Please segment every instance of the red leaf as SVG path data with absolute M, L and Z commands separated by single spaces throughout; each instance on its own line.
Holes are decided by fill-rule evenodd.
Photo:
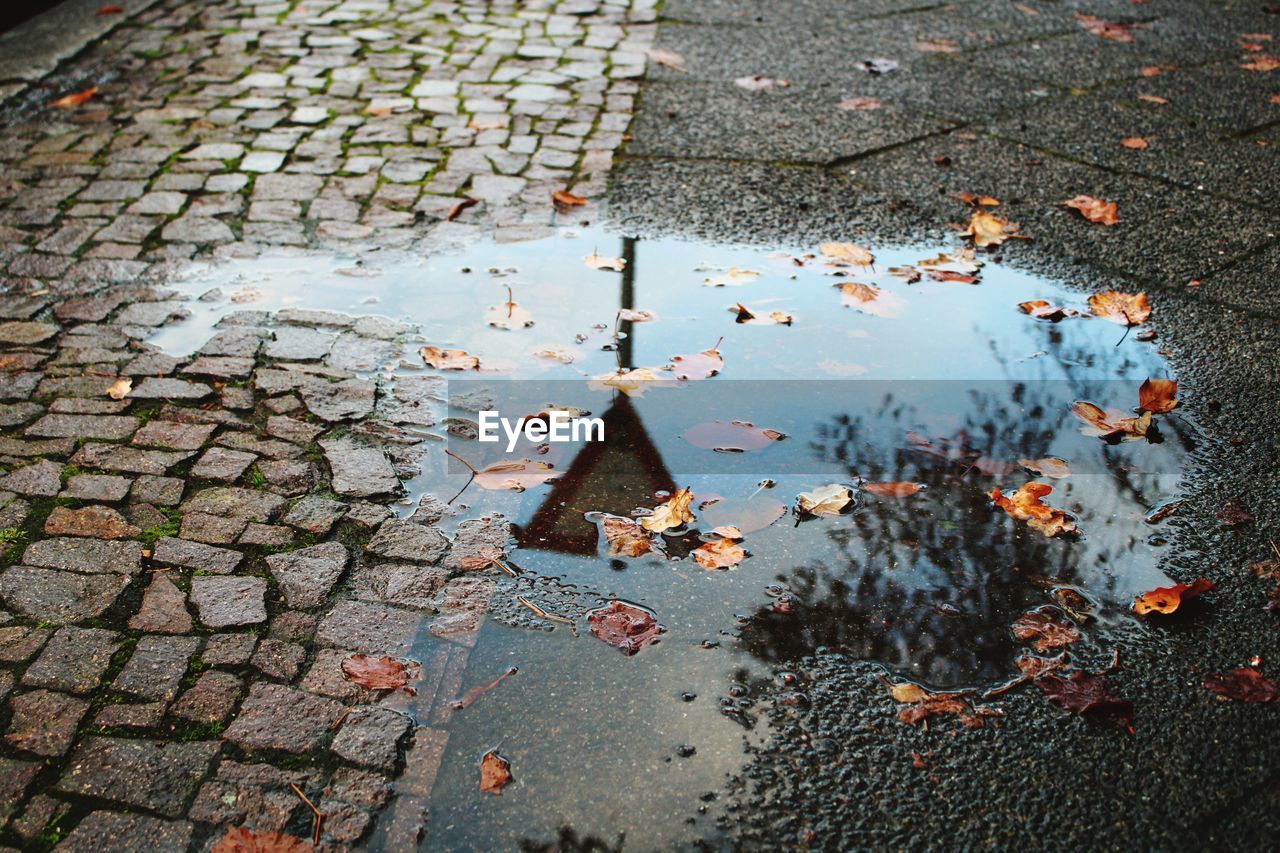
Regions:
M 313 849 L 311 844 L 298 837 L 277 832 L 252 830 L 238 826 L 229 828 L 225 834 L 213 847 L 210 853 L 312 853 Z
M 637 606 L 615 600 L 603 607 L 590 611 L 587 615 L 591 632 L 600 639 L 618 648 L 626 655 L 633 655 L 642 648 L 655 642 L 665 629 L 658 624 L 652 612 Z
M 496 747 L 483 754 L 480 764 L 480 790 L 485 793 L 500 794 L 503 787 L 512 780 L 511 767 L 510 761 L 498 753 Z
M 387 656 L 377 657 L 361 654 L 354 654 L 342 660 L 341 667 L 344 674 L 349 680 L 368 689 L 378 691 L 391 691 L 405 688 L 410 675 L 403 662 Z
M 124 10 L 122 6 L 116 5 L 109 5 L 98 8 L 97 13 L 100 16 L 108 16 L 122 13 Z
M 1103 680 L 1096 674 L 1084 671 L 1076 671 L 1065 677 L 1051 674 L 1038 677 L 1034 682 L 1052 702 L 1073 713 L 1080 715 L 1092 715 L 1114 719 L 1119 722 L 1133 735 L 1132 721 L 1134 710 L 1132 703 L 1114 696 L 1109 692 Z
M 1228 673 L 1208 674 L 1203 681 L 1204 687 L 1227 698 L 1250 703 L 1280 702 L 1280 684 L 1264 677 L 1255 669 L 1245 667 L 1235 669 Z
M 80 106 L 94 96 L 98 90 L 98 87 L 94 86 L 76 93 L 70 94 L 52 102 L 51 106 L 59 108 L 74 108 Z

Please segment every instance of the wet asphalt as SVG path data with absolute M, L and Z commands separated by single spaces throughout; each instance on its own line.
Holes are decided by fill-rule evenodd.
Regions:
M 1264 610 L 1266 586 L 1246 566 L 1267 557 L 1280 515 L 1278 461 L 1280 257 L 1275 75 L 1240 68 L 1259 53 L 1240 47 L 1242 34 L 1280 34 L 1280 18 L 1259 2 L 1211 3 L 1188 0 L 991 3 L 667 0 L 656 46 L 683 56 L 685 73 L 652 64 L 631 137 L 610 189 L 611 217 L 637 235 L 683 234 L 731 242 L 806 244 L 828 239 L 902 243 L 943 237 L 968 214 L 949 194 L 967 191 L 993 195 L 1031 241 L 1009 241 L 999 254 L 1003 262 L 1057 277 L 1079 291 L 1145 289 L 1154 307 L 1151 323 L 1181 385 L 1184 410 L 1203 431 L 1190 463 L 1183 508 L 1160 531 L 1170 539 L 1163 569 L 1179 581 L 1205 575 L 1219 586 L 1204 608 L 1073 649 L 1077 662 L 1098 669 L 1118 650 L 1121 664 L 1107 682 L 1136 706 L 1135 733 L 1060 712 L 1032 688 L 1006 696 L 998 725 L 970 731 L 944 719 L 927 732 L 901 724 L 875 667 L 831 651 L 796 663 L 808 705 L 773 704 L 777 735 L 722 794 L 716 811 L 729 844 L 830 849 L 1011 846 L 1057 849 L 1271 848 L 1280 832 L 1280 707 L 1223 701 L 1200 685 L 1204 673 L 1239 667 L 1260 655 L 1263 674 L 1280 677 L 1280 614 Z M 1059 202 L 1082 193 L 1119 203 L 1120 224 L 1109 228 L 1084 222 Z M 1135 25 L 1131 43 L 1102 39 L 1079 26 L 1075 11 Z M 1229 498 L 1239 498 L 1256 519 L 1246 527 L 1226 528 L 1215 516 Z M 732 80 L 754 73 L 789 82 L 765 91 L 745 91 Z M 835 104 L 851 97 L 878 97 L 878 111 L 842 111 Z M 878 76 L 865 70 L 869 59 L 892 59 L 898 67 Z M 1129 135 L 1146 137 L 1150 148 L 1134 152 L 1118 144 Z

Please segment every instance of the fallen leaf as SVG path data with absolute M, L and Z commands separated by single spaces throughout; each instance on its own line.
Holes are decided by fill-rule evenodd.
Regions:
M 442 349 L 432 345 L 421 348 L 420 355 L 428 366 L 444 370 L 478 370 L 480 365 L 479 358 L 458 349 Z
M 446 221 L 455 221 L 462 212 L 480 203 L 478 199 L 467 197 L 453 204 L 450 208 L 446 217 Z
M 945 282 L 951 282 L 969 284 L 976 284 L 981 281 L 980 277 L 976 275 L 948 270 L 930 270 L 927 274 L 930 279 L 934 281 Z
M 1120 440 L 1136 440 L 1146 436 L 1152 426 L 1152 416 L 1149 411 L 1135 417 L 1114 409 L 1105 410 L 1088 401 L 1076 401 L 1071 408 L 1072 412 L 1088 425 L 1081 430 L 1083 434 L 1099 437 L 1108 442 Z
M 1033 681 L 1052 702 L 1073 713 L 1080 715 L 1090 715 L 1110 718 L 1120 722 L 1132 735 L 1133 731 L 1132 721 L 1134 712 L 1132 702 L 1113 696 L 1100 676 L 1086 671 L 1075 671 L 1065 677 L 1052 674 L 1040 676 Z
M 1029 459 L 1019 459 L 1019 465 L 1039 475 L 1056 479 L 1066 478 L 1071 474 L 1066 460 L 1056 457 L 1048 456 L 1033 460 Z
M 731 267 L 726 271 L 718 276 L 704 278 L 704 285 L 713 287 L 730 286 L 739 286 L 753 281 L 759 278 L 760 273 L 755 271 Z
M 506 554 L 502 548 L 494 546 L 482 546 L 476 552 L 462 557 L 459 562 L 460 566 L 463 570 L 472 571 L 482 570 L 494 566 L 502 566 Z
M 679 528 L 692 521 L 696 518 L 690 509 L 694 494 L 688 487 L 676 489 L 669 499 L 656 507 L 651 514 L 640 518 L 638 522 L 644 529 L 657 533 L 662 533 L 670 529 Z
M 984 717 L 1001 715 L 998 710 L 984 706 L 974 706 L 969 698 L 970 692 L 932 692 L 908 681 L 889 685 L 892 698 L 896 701 L 909 706 L 900 710 L 898 716 L 899 720 L 914 726 L 934 715 L 955 714 L 966 728 L 978 728 L 984 725 Z
M 509 330 L 527 328 L 535 325 L 531 313 L 514 302 L 509 300 L 501 305 L 490 307 L 486 313 L 485 320 L 488 325 L 497 328 Z
M 874 256 L 869 250 L 856 244 L 847 242 L 827 242 L 820 245 L 820 252 L 827 258 L 837 263 L 864 266 L 872 264 L 874 260 Z
M 685 431 L 681 436 L 695 447 L 723 452 L 744 452 L 760 450 L 786 438 L 785 434 L 774 429 L 758 427 L 749 422 L 716 420 L 695 425 Z
M 767 497 L 755 496 L 747 499 L 723 499 L 699 505 L 699 515 L 704 525 L 713 525 L 713 531 L 729 525 L 743 532 L 751 532 L 766 528 L 787 513 L 787 507 L 782 503 Z
M 1039 15 L 1038 11 L 1022 3 L 1016 2 L 1012 4 L 1015 9 L 1030 17 L 1035 17 Z
M 1253 515 L 1239 498 L 1234 496 L 1227 499 L 1221 509 L 1215 514 L 1223 526 L 1230 528 L 1241 527 L 1251 524 L 1255 519 Z
M 954 39 L 927 37 L 918 37 L 915 42 L 916 49 L 922 52 L 933 53 L 956 53 L 960 50 L 958 41 Z
M 113 382 L 106 392 L 109 397 L 114 400 L 122 400 L 132 391 L 132 379 L 127 377 L 123 377 Z
M 837 515 L 850 504 L 853 498 L 852 492 L 848 487 L 838 484 L 830 484 L 808 492 L 803 492 L 796 496 L 796 507 L 799 513 L 820 517 Z
M 723 358 L 718 349 L 722 337 L 713 347 L 695 354 L 676 355 L 672 357 L 672 371 L 678 381 L 696 381 L 716 376 L 724 366 Z
M 1108 202 L 1086 195 L 1079 195 L 1062 203 L 1063 205 L 1076 210 L 1086 219 L 1092 222 L 1109 226 L 1118 224 L 1117 212 L 1118 208 L 1117 204 L 1113 202 Z
M 744 539 L 742 531 L 738 527 L 731 525 L 720 525 L 712 528 L 710 532 L 725 539 L 740 540 Z
M 77 107 L 83 104 L 93 97 L 98 90 L 98 87 L 94 86 L 87 89 L 63 97 L 50 103 L 52 107 L 68 109 Z
M 740 324 L 773 325 L 785 325 L 789 326 L 793 324 L 793 316 L 786 312 L 774 310 L 768 313 L 757 315 L 740 303 L 728 309 L 736 314 L 735 321 Z
M 1247 62 L 1240 64 L 1242 69 L 1255 72 L 1266 73 L 1280 68 L 1280 57 L 1262 54 Z
M 1147 139 L 1143 137 L 1127 137 L 1122 139 L 1120 144 L 1127 149 L 1136 150 L 1144 150 L 1150 147 Z
M 534 357 L 558 362 L 562 364 L 569 364 L 574 362 L 576 356 L 573 351 L 566 347 L 554 344 L 549 344 L 533 349 L 530 354 Z
M 1198 578 L 1188 584 L 1179 584 L 1155 589 L 1137 596 L 1132 605 L 1133 611 L 1140 616 L 1155 613 L 1167 615 L 1176 612 L 1182 604 L 1199 597 L 1202 593 L 1212 591 L 1215 585 L 1206 578 Z
M 731 568 L 741 562 L 746 556 L 745 550 L 735 542 L 727 538 L 705 543 L 693 550 L 692 555 L 697 564 L 708 570 L 715 570 Z
M 670 68 L 680 73 L 687 73 L 687 69 L 684 66 L 685 61 L 684 57 L 674 51 L 658 48 L 651 48 L 645 52 L 649 59 L 660 65 Z
M 655 312 L 643 309 L 623 308 L 617 312 L 618 321 L 636 323 L 643 323 L 656 322 L 659 316 Z
M 1142 76 L 1148 78 L 1158 76 L 1170 70 L 1173 70 L 1173 66 L 1160 66 L 1146 66 L 1142 67 L 1141 72 Z
M 668 387 L 676 384 L 675 380 L 669 380 L 659 374 L 660 368 L 637 367 L 630 369 L 620 369 L 614 372 L 593 377 L 589 386 L 593 389 L 610 389 L 618 391 L 629 397 L 642 397 L 646 391 L 656 387 Z
M 978 207 L 983 206 L 992 207 L 1000 205 L 1000 201 L 992 196 L 980 195 L 966 191 L 950 195 L 952 198 L 974 207 Z
M 315 853 L 311 843 L 295 836 L 273 831 L 252 830 L 239 826 L 229 827 L 226 832 L 212 848 L 210 853 Z
M 867 314 L 888 318 L 895 318 L 901 315 L 906 308 L 906 303 L 899 297 L 872 285 L 855 282 L 845 282 L 838 285 L 841 292 L 841 300 L 844 307 L 852 308 Z
M 1005 496 L 999 488 L 992 489 L 988 495 L 995 504 L 1015 519 L 1026 521 L 1028 525 L 1049 537 L 1076 534 L 1078 530 L 1071 516 L 1064 511 L 1050 507 L 1040 499 L 1054 491 L 1051 486 L 1033 481 L 1025 484 L 1009 496 Z
M 1237 41 L 1242 50 L 1249 52 L 1260 52 L 1265 50 L 1265 45 L 1261 43 L 1257 42 L 1241 39 Z
M 559 477 L 561 472 L 555 470 L 551 463 L 526 459 L 497 462 L 475 472 L 474 480 L 480 487 L 489 490 L 509 490 L 519 492 Z
M 1053 305 L 1045 300 L 1031 300 L 1026 302 L 1019 303 L 1019 309 L 1037 319 L 1043 319 L 1055 323 L 1068 317 L 1079 316 L 1076 310 Z
M 1168 413 L 1178 406 L 1177 396 L 1178 382 L 1174 380 L 1147 378 L 1139 388 L 1139 407 L 1146 411 L 1158 414 Z
M 484 752 L 480 762 L 480 791 L 485 793 L 500 794 L 504 786 L 512 780 L 511 765 L 510 761 L 498 753 L 496 747 Z
M 1029 653 L 1024 653 L 1015 658 L 1014 664 L 1023 676 L 1032 679 L 1062 669 L 1067 663 L 1065 655 L 1049 658 L 1033 655 Z
M 1148 94 L 1139 94 L 1138 98 L 1144 101 L 1160 105 L 1165 105 L 1170 103 L 1169 99 L 1159 96 Z
M 610 556 L 638 557 L 655 550 L 650 534 L 634 519 L 602 513 L 596 517 L 603 535 L 608 545 L 608 552 Z
M 1020 228 L 1017 224 L 982 210 L 977 210 L 973 214 L 966 230 L 961 232 L 961 237 L 971 237 L 976 247 L 983 248 L 1000 245 L 1004 242 Z
M 1146 293 L 1128 294 L 1112 290 L 1106 290 L 1090 296 L 1089 305 L 1091 311 L 1094 315 L 1122 325 L 1131 326 L 1145 322 L 1151 314 L 1151 307 Z
M 353 654 L 341 660 L 341 669 L 347 679 L 367 689 L 378 691 L 393 691 L 406 687 L 409 677 L 409 673 L 404 662 L 387 656 L 378 657 L 362 654 Z
M 658 624 L 653 613 L 647 609 L 613 599 L 608 605 L 588 612 L 587 618 L 591 633 L 601 640 L 620 649 L 626 655 L 633 655 L 642 648 L 657 641 L 664 628 Z
M 950 253 L 941 253 L 934 257 L 918 261 L 915 266 L 925 270 L 949 270 L 967 273 L 976 273 L 983 267 L 984 262 L 977 260 L 973 247 L 966 247 L 958 251 Z
M 898 498 L 911 496 L 926 488 L 924 484 L 912 482 L 879 482 L 875 483 L 862 483 L 859 488 L 864 492 L 877 496 Z
M 1031 640 L 1034 648 L 1039 651 L 1046 651 L 1067 646 L 1080 639 L 1080 633 L 1074 625 L 1060 621 L 1041 611 L 1031 611 L 1020 616 L 1011 626 L 1014 636 L 1019 640 Z
M 873 58 L 871 59 L 863 60 L 858 63 L 863 69 L 873 76 L 877 76 L 895 71 L 899 66 L 899 62 L 886 58 Z
M 1205 688 L 1227 698 L 1250 703 L 1280 703 L 1280 684 L 1264 677 L 1255 669 L 1247 667 L 1235 669 L 1228 673 L 1215 673 L 1206 675 L 1202 683 Z
M 563 190 L 557 190 L 552 192 L 551 197 L 552 202 L 557 211 L 564 213 L 575 207 L 581 206 L 587 204 L 587 199 L 573 194 Z
M 763 75 L 756 74 L 735 78 L 734 83 L 741 88 L 753 91 L 758 91 L 769 90 L 775 88 L 785 88 L 790 86 L 789 82 L 784 79 L 771 78 Z
M 1134 25 L 1117 23 L 1093 16 L 1076 12 L 1075 16 L 1080 27 L 1095 35 L 1108 40 L 1127 43 L 1136 41 L 1130 30 Z
M 881 102 L 878 98 L 872 97 L 854 97 L 844 99 L 837 103 L 837 109 L 848 111 L 870 111 L 879 109 L 883 106 Z
M 98 16 L 107 16 L 119 14 L 124 11 L 123 7 L 119 5 L 109 5 L 100 7 L 97 11 Z
M 584 262 L 589 268 L 608 270 L 620 272 L 624 270 L 626 262 L 624 258 L 608 257 L 602 256 L 597 253 L 584 257 Z

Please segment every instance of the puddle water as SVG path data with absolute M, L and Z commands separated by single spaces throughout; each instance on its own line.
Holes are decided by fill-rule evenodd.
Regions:
M 1166 581 L 1157 568 L 1160 529 L 1143 520 L 1150 508 L 1177 495 L 1179 472 L 1195 431 L 1176 413 L 1159 416 L 1162 440 L 1109 445 L 1083 433 L 1069 406 L 1077 399 L 1129 411 L 1143 379 L 1169 375 L 1155 346 L 1105 320 L 1080 316 L 1053 323 L 1023 314 L 1018 303 L 1038 299 L 1088 313 L 1083 295 L 988 260 L 975 284 L 892 273 L 959 246 L 876 247 L 873 267 L 832 267 L 810 247 L 778 251 L 676 240 L 631 240 L 594 228 L 527 243 L 482 243 L 425 259 L 400 255 L 263 257 L 208 267 L 175 286 L 194 298 L 216 287 L 222 298 L 191 302 L 192 317 L 152 339 L 173 354 L 196 349 L 229 311 L 304 308 L 388 316 L 417 326 L 400 347 L 355 365 L 395 386 L 409 376 L 447 375 L 423 366 L 416 350 L 426 343 L 479 356 L 482 370 L 448 374 L 453 396 L 483 388 L 506 416 L 529 414 L 548 402 L 578 405 L 606 418 L 605 443 L 552 445 L 544 457 L 562 476 L 522 492 L 483 490 L 430 439 L 403 515 L 427 492 L 455 503 L 458 521 L 500 511 L 518 527 L 510 559 L 526 576 L 502 586 L 469 659 L 462 687 L 487 683 L 515 665 L 520 671 L 451 719 L 446 755 L 432 793 L 429 847 L 515 847 L 523 838 L 551 843 L 562 824 L 611 844 L 624 834 L 632 847 L 670 847 L 713 832 L 695 806 L 743 764 L 742 741 L 762 737 L 752 696 L 764 680 L 786 680 L 785 662 L 820 646 L 842 647 L 935 687 L 990 683 L 1010 675 L 1017 648 L 1008 625 L 1031 608 L 1063 602 L 1099 636 L 1122 624 L 1131 597 Z M 698 537 L 665 538 L 665 553 L 612 557 L 587 514 L 656 506 L 673 487 L 691 487 L 700 532 L 720 523 L 742 526 L 749 556 L 731 571 L 706 571 L 686 556 Z M 575 616 L 614 597 L 651 608 L 667 630 L 660 642 L 628 657 L 592 636 L 580 617 L 577 637 L 513 601 L 518 593 L 549 612 Z M 717 345 L 725 364 L 714 378 L 630 397 L 582 381 L 624 367 L 658 367 Z M 1034 479 L 1054 486 L 1046 502 L 1073 514 L 1082 536 L 1054 540 L 990 507 L 988 489 L 1011 491 Z M 859 493 L 851 513 L 801 522 L 778 511 L 802 491 L 859 480 L 925 484 L 907 498 Z M 788 436 L 744 454 L 709 449 L 741 438 L 689 441 L 691 427 L 743 419 Z M 516 779 L 497 797 L 476 792 L 478 756 L 499 743 Z M 507 302 L 507 286 L 534 325 L 510 331 L 486 326 L 486 311 Z M 1066 459 L 1072 474 L 1055 480 L 1028 474 L 1018 460 Z M 497 458 L 494 448 L 451 437 L 447 447 L 479 465 Z M 792 324 L 735 323 L 737 302 L 759 317 L 786 311 Z M 652 322 L 622 322 L 615 352 L 613 330 L 619 309 L 651 311 Z M 624 258 L 625 272 L 589 268 L 583 257 Z M 870 302 L 864 289 L 839 287 L 853 281 L 882 289 Z M 436 639 L 423 635 L 423 659 Z

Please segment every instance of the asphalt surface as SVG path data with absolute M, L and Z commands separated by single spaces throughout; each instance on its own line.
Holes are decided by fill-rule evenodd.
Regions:
M 1276 706 L 1222 701 L 1199 684 L 1204 673 L 1242 666 L 1257 654 L 1264 674 L 1277 675 L 1279 615 L 1263 610 L 1265 586 L 1245 566 L 1267 556 L 1280 510 L 1277 476 L 1278 246 L 1275 77 L 1239 67 L 1260 53 L 1240 47 L 1242 34 L 1278 34 L 1280 19 L 1257 3 L 1150 2 L 867 3 L 668 0 L 656 46 L 683 56 L 685 72 L 651 65 L 632 136 L 610 188 L 614 222 L 639 234 L 688 234 L 710 239 L 798 245 L 829 239 L 906 243 L 941 236 L 968 214 L 949 194 L 965 191 L 994 195 L 1032 241 L 1006 244 L 1002 261 L 1055 276 L 1086 293 L 1110 287 L 1150 293 L 1156 331 L 1204 439 L 1189 464 L 1183 509 L 1164 526 L 1171 540 L 1163 570 L 1181 581 L 1204 575 L 1219 584 L 1210 608 L 1190 619 L 1140 627 L 1076 655 L 1099 667 L 1118 646 L 1121 666 L 1107 681 L 1136 705 L 1135 734 L 1066 715 L 1033 691 L 1009 695 L 999 727 L 970 730 L 945 722 L 927 733 L 901 724 L 874 667 L 832 652 L 797 663 L 809 707 L 775 705 L 776 738 L 755 757 L 725 801 L 722 827 L 738 845 L 824 848 L 1025 846 L 1058 849 L 1270 848 L 1280 829 L 1280 759 Z M 1118 203 L 1120 224 L 1107 228 L 1082 221 L 1059 203 L 1081 192 Z M 1135 24 L 1132 43 L 1102 39 L 1080 27 L 1074 12 Z M 1256 517 L 1251 525 L 1227 530 L 1215 515 L 1234 496 Z M 788 81 L 788 86 L 749 92 L 732 81 L 754 73 Z M 879 111 L 841 111 L 835 103 L 850 97 L 879 97 Z M 896 70 L 872 76 L 861 63 L 874 57 L 896 60 Z M 945 39 L 954 53 L 921 51 L 921 39 Z M 1129 151 L 1118 142 L 1129 135 L 1149 138 L 1148 150 Z

